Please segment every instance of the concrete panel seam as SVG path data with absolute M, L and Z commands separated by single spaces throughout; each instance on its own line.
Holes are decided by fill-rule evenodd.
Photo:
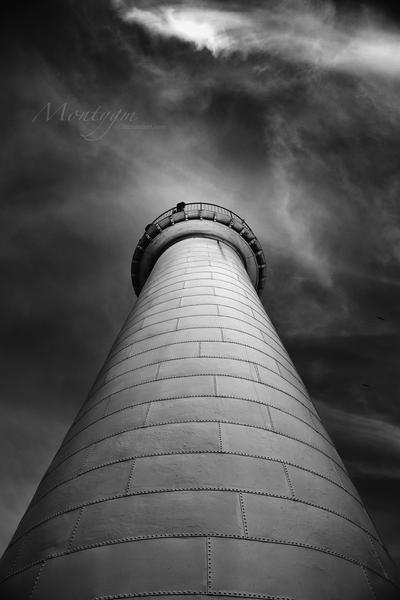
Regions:
M 213 396 L 202 394 L 196 394 L 194 395 L 174 396 L 163 398 L 158 398 L 155 400 L 148 400 L 137 404 L 129 405 L 106 415 L 92 422 L 80 430 L 76 435 L 102 420 L 124 411 L 134 409 L 152 402 L 167 402 L 171 400 L 185 399 L 207 397 L 211 397 Z M 236 396 L 219 395 L 217 392 L 214 396 L 216 398 L 227 398 L 258 404 L 269 409 L 270 407 L 299 421 L 308 427 L 323 438 L 328 443 L 333 447 L 332 442 L 311 425 L 296 415 L 276 406 L 270 405 L 255 399 Z M 89 446 L 86 446 L 67 456 L 58 463 L 54 464 L 54 460 L 46 472 L 42 480 L 43 481 L 57 468 L 64 462 Z M 272 425 L 273 425 L 271 416 L 270 418 Z M 60 450 L 64 447 L 62 446 Z
M 173 274 L 179 271 L 185 271 L 180 275 L 197 275 L 206 274 L 215 275 L 213 274 L 229 277 L 234 284 L 239 280 L 246 289 L 253 290 L 255 289 L 247 282 L 248 278 L 247 272 L 245 272 L 245 277 L 241 274 L 237 274 L 237 270 L 228 268 L 227 264 L 220 261 L 218 261 L 219 267 L 223 272 L 211 270 L 212 268 L 217 262 L 213 258 L 212 265 L 204 265 L 193 266 L 193 264 L 187 263 L 174 271 L 168 270 L 163 271 L 163 274 L 153 279 L 148 277 L 147 283 L 147 287 L 142 290 L 148 291 L 150 289 L 154 286 L 159 286 L 160 283 L 171 280 L 176 280 L 176 275 Z M 192 272 L 187 272 L 187 269 L 192 269 Z
M 121 538 L 97 543 L 86 546 L 76 547 L 70 550 L 54 554 L 48 555 L 45 560 L 87 549 L 117 543 L 155 539 L 168 538 L 193 537 L 203 537 L 207 536 L 220 537 L 230 539 L 245 539 L 251 541 L 274 543 L 304 547 L 313 549 L 340 557 L 344 559 L 366 567 L 395 585 L 395 582 L 385 575 L 362 563 L 358 560 L 325 548 L 321 548 L 292 540 L 283 540 L 253 536 L 240 536 L 240 535 L 220 533 L 213 531 L 200 533 L 184 532 L 172 534 L 151 534 L 139 536 L 132 536 L 128 538 Z M 0 583 L 12 576 L 27 569 L 43 561 L 42 558 L 7 575 Z M 197 488 L 193 489 L 183 489 L 177 491 L 209 491 L 236 492 L 241 491 L 235 489 L 221 490 Z M 278 498 L 286 500 L 292 500 L 288 497 L 270 494 L 269 495 L 263 494 L 265 496 Z M 162 490 L 157 492 L 151 491 L 145 493 L 163 493 L 174 492 L 177 490 Z M 254 492 L 244 490 L 244 493 L 250 493 L 254 494 Z M 114 500 L 120 498 L 112 498 L 108 500 Z M 94 502 L 90 504 L 95 504 L 100 502 Z M 140 494 L 130 494 L 131 496 Z
M 270 407 L 270 405 L 265 405 L 265 407 L 267 411 L 272 431 L 275 431 L 275 427 L 273 421 L 271 412 Z M 323 439 L 325 439 L 324 435 L 323 437 L 322 435 Z M 313 429 L 315 428 L 311 428 L 315 431 L 317 431 Z M 302 422 L 304 421 L 302 420 L 301 420 Z
M 214 298 L 217 294 L 213 293 L 186 293 L 196 289 L 197 288 L 190 288 L 185 290 L 185 294 L 182 294 L 182 290 L 175 290 L 159 294 L 152 293 L 150 298 L 140 303 L 136 303 L 132 311 L 132 314 L 128 317 L 128 321 L 134 317 L 139 316 L 144 311 L 172 300 L 194 297 L 210 297 Z M 266 314 L 263 306 L 258 297 L 254 302 L 239 291 L 228 290 L 235 295 L 234 301 L 247 307 L 251 304 L 251 310 L 263 318 L 267 317 L 267 323 L 273 327 L 272 323 Z M 172 294 L 175 292 L 180 292 L 175 297 L 159 302 L 156 301 L 159 299 L 168 294 Z M 228 296 L 218 295 L 220 299 L 232 300 L 232 298 Z M 125 322 L 116 337 L 116 341 L 125 326 Z M 237 299 L 236 295 L 246 299 L 246 302 Z M 215 292 L 215 287 L 211 286 L 205 286 L 212 288 Z M 253 307 L 256 306 L 257 310 Z
M 141 406 L 143 404 L 147 404 L 149 401 L 145 402 L 126 406 L 115 411 L 109 413 L 103 417 L 100 417 L 89 424 L 74 434 L 74 436 L 69 439 L 61 449 L 64 449 L 77 435 L 101 421 L 102 421 L 120 412 Z M 334 447 L 331 441 L 326 438 L 317 430 L 305 421 L 289 412 L 271 405 L 274 409 L 291 416 L 296 419 L 305 424 L 323 438 L 330 446 Z M 200 395 L 198 394 L 193 397 L 228 397 L 252 402 L 252 399 L 238 398 L 231 396 L 220 395 L 216 392 L 213 394 Z M 157 398 L 150 401 L 155 402 L 166 401 L 172 399 L 177 399 L 180 397 L 176 397 L 172 398 Z M 72 456 L 83 449 L 90 446 L 93 442 L 72 453 L 66 457 Z M 268 406 L 268 403 L 253 401 L 264 406 Z M 191 396 L 183 396 L 180 398 L 188 398 Z M 64 459 L 56 464 L 61 464 L 65 459 Z M 162 378 L 156 381 L 162 381 L 165 379 Z M 215 376 L 209 374 L 209 376 L 214 378 Z M 217 385 L 217 378 L 214 379 Z M 344 468 L 342 465 L 341 468 L 344 472 Z M 49 469 L 48 474 L 53 470 Z M 101 441 L 101 437 L 98 441 Z
M 322 424 L 322 421 L 320 417 L 317 412 L 313 412 L 312 415 L 312 419 L 314 422 L 314 424 L 316 420 L 319 426 L 320 425 Z
M 69 539 L 67 545 L 67 550 L 71 550 L 73 542 L 77 532 L 85 507 L 81 507 L 74 525 Z
M 245 505 L 244 501 L 243 494 L 242 492 L 239 492 L 239 501 L 241 513 L 243 528 L 244 533 L 245 537 L 248 537 L 248 528 L 246 514 Z
M 223 273 L 210 270 L 204 270 L 205 264 L 196 268 L 196 270 L 189 273 L 184 272 L 178 277 L 183 277 L 187 275 L 198 277 L 200 280 L 209 278 L 200 277 L 205 274 L 211 275 L 210 279 L 214 279 L 218 281 L 224 282 L 224 280 L 219 278 L 219 276 L 227 277 L 234 284 L 240 283 L 243 287 L 245 289 L 252 293 L 254 289 L 249 285 L 244 277 L 231 270 L 223 268 L 225 272 Z M 155 280 L 148 280 L 148 290 L 153 286 L 157 289 L 161 289 L 157 287 L 162 282 L 171 280 L 177 281 L 176 276 L 171 278 L 171 274 L 165 273 Z M 187 266 L 186 269 L 194 267 Z M 235 273 L 232 277 L 231 273 Z M 226 282 L 230 284 L 230 281 Z
M 38 584 L 44 568 L 46 564 L 46 560 L 42 561 L 39 561 L 35 564 L 39 564 L 42 563 L 36 576 L 33 583 L 29 596 L 28 595 L 29 600 L 33 598 L 33 595 Z
M 283 462 L 282 464 L 285 475 L 291 495 L 291 496 L 294 500 L 296 498 L 294 490 L 289 474 L 287 467 L 287 465 Z
M 368 533 L 368 538 L 370 542 L 374 555 L 375 556 L 377 561 L 380 565 L 383 572 L 385 576 L 389 578 L 389 574 L 386 570 L 384 565 L 375 546 L 374 541 L 371 535 L 369 534 Z M 384 548 L 383 544 L 382 545 Z
M 89 600 L 122 600 L 132 598 L 143 598 L 163 596 L 180 595 L 196 595 L 200 596 L 207 595 L 206 592 L 193 590 L 156 590 L 158 591 L 147 592 L 125 593 L 102 596 L 97 596 Z
M 215 291 L 215 286 L 203 286 L 199 286 L 190 288 L 173 290 L 159 294 L 152 291 L 151 297 L 141 302 L 137 302 L 134 306 L 132 313 L 128 318 L 132 318 L 137 310 L 140 316 L 140 311 L 159 305 L 170 300 L 179 298 L 209 296 L 232 300 L 232 297 L 213 293 Z M 224 289 L 234 295 L 235 301 L 246 306 L 252 305 L 252 307 L 256 306 L 257 310 L 253 309 L 261 316 L 264 316 L 265 312 L 264 308 L 258 297 L 254 299 L 254 301 L 239 290 L 230 290 L 226 288 L 222 288 L 218 286 L 218 289 Z M 213 292 L 207 293 L 194 291 L 199 287 L 202 288 L 206 287 L 211 289 Z M 159 299 L 169 294 L 173 294 L 178 293 L 167 301 L 158 302 Z M 246 300 L 246 302 L 237 299 L 236 295 Z M 125 322 L 118 334 L 119 336 L 125 326 Z M 271 326 L 272 326 L 272 322 L 268 321 Z
M 132 462 L 131 468 L 129 474 L 125 492 L 128 494 L 130 493 L 133 481 L 134 473 L 135 468 L 137 460 L 135 457 Z
M 156 288 L 153 290 L 152 291 L 154 292 L 159 291 L 163 289 L 166 289 L 174 285 L 177 285 L 180 286 L 176 289 L 184 289 L 184 283 L 186 282 L 173 282 L 169 284 L 160 288 Z M 145 296 L 150 286 L 150 285 L 143 287 L 142 292 L 143 292 Z
M 255 362 L 251 362 L 251 363 L 254 367 L 254 368 L 256 375 L 257 381 L 260 383 L 262 383 L 258 367 L 258 364 Z M 263 367 L 270 371 L 273 371 L 267 367 Z M 243 362 L 245 362 L 244 360 Z
M 182 307 L 182 302 L 184 298 L 195 297 L 202 297 L 215 298 L 215 294 L 186 294 L 184 295 L 180 294 L 173 298 L 157 303 L 155 302 L 155 298 L 153 297 L 146 303 L 151 305 L 148 307 L 140 306 L 138 311 L 133 313 L 128 319 L 115 339 L 117 342 L 118 337 L 128 323 L 129 324 L 134 319 L 141 317 L 142 314 L 155 307 L 165 304 L 174 300 L 178 300 L 179 304 L 176 308 Z M 251 310 L 254 319 L 258 320 L 255 315 L 257 315 L 270 326 L 269 329 L 276 331 L 272 324 L 272 323 L 266 315 L 250 306 L 247 298 L 246 297 L 247 302 L 244 302 L 235 298 L 234 302 L 241 305 L 245 306 Z M 225 304 L 220 304 L 228 308 L 233 308 L 231 305 Z M 229 298 L 225 296 L 218 296 L 222 300 Z M 164 310 L 174 310 L 172 308 Z M 159 314 L 158 313 L 151 313 L 153 314 Z M 231 297 L 230 300 L 234 300 Z
M 126 406 L 104 416 L 92 422 L 77 432 L 77 434 L 83 431 L 102 420 L 124 411 L 134 409 L 153 402 L 167 402 L 171 400 L 186 399 L 206 397 L 207 398 L 212 396 L 205 394 L 194 394 L 196 395 L 173 396 L 162 398 L 158 398 L 155 400 L 147 400 L 143 402 Z M 265 407 L 270 408 L 270 407 L 299 421 L 311 429 L 320 436 L 328 443 L 333 446 L 332 442 L 311 425 L 296 415 L 278 407 L 250 398 L 244 398 L 239 396 L 225 395 L 220 395 L 217 393 L 213 395 L 216 398 L 226 398 L 238 400 L 245 402 L 250 402 Z M 64 462 L 88 446 L 76 451 L 67 457 L 63 459 L 58 463 L 54 464 L 54 460 L 47 470 L 42 480 L 43 481 L 57 468 Z M 64 447 L 62 446 L 60 450 Z
M 217 451 L 176 451 L 165 453 L 161 452 L 157 453 L 136 455 L 105 462 L 95 466 L 82 473 L 75 474 L 71 477 L 57 484 L 41 496 L 29 507 L 32 508 L 40 501 L 54 490 L 71 481 L 90 472 L 116 464 L 129 461 L 135 459 L 178 455 L 185 454 L 189 455 L 198 454 L 215 454 Z M 223 451 L 224 454 L 235 456 L 241 456 L 249 458 L 269 461 L 288 465 L 328 481 L 346 493 L 362 507 L 360 499 L 355 496 L 347 489 L 327 476 L 290 461 L 262 455 L 255 455 L 241 452 Z M 381 541 L 377 538 L 373 538 L 376 539 L 382 545 Z
M 332 442 L 311 425 L 296 415 L 279 407 L 267 404 L 258 400 L 233 396 L 229 396 L 216 394 L 213 396 L 196 394 L 192 396 L 187 395 L 181 396 L 175 396 L 163 398 L 158 398 L 155 400 L 149 400 L 136 404 L 124 407 L 95 420 L 77 432 L 76 435 L 102 420 L 124 411 L 134 409 L 153 402 L 167 402 L 173 400 L 207 397 L 223 398 L 224 399 L 228 398 L 256 404 L 265 407 L 269 410 L 270 406 L 276 410 L 297 420 L 305 425 L 326 441 L 329 445 L 333 446 Z M 87 445 L 69 455 L 56 464 L 52 463 L 42 479 L 45 480 L 53 471 L 66 460 L 88 447 Z M 272 424 L 271 430 L 274 430 L 272 420 L 272 416 L 269 417 Z M 63 449 L 63 445 L 60 449 Z
M 217 395 L 217 379 L 215 374 L 213 374 L 213 394 L 215 398 Z
M 251 593 L 246 592 L 224 591 L 219 590 L 217 591 L 210 590 L 207 592 L 202 591 L 184 590 L 172 591 L 168 590 L 162 591 L 131 593 L 103 596 L 99 596 L 90 600 L 123 600 L 129 598 L 142 598 L 172 595 L 193 595 L 219 597 L 233 597 L 263 600 L 296 600 L 293 598 Z
M 89 459 L 92 455 L 95 447 L 90 446 L 86 446 L 87 450 L 88 450 L 85 457 L 80 466 L 78 470 L 77 475 L 85 471 Z M 66 447 L 63 444 L 62 448 Z
M 292 597 L 273 596 L 269 595 L 252 593 L 246 592 L 226 591 L 220 590 L 211 590 L 208 594 L 214 597 L 233 597 L 254 599 L 267 600 L 297 600 Z
M 330 457 L 330 459 L 338 476 L 340 481 L 345 488 L 345 480 L 343 479 L 343 475 L 348 475 L 343 464 L 341 466 L 335 459 L 334 461 L 332 457 Z M 339 469 L 338 467 L 340 467 L 340 471 Z
M 375 593 L 374 589 L 372 585 L 366 569 L 363 565 L 362 568 L 367 584 L 369 589 L 371 593 L 371 596 L 373 600 L 377 600 L 377 597 Z
M 181 379 L 197 377 L 212 377 L 213 373 L 190 373 L 192 374 L 172 375 L 160 378 L 156 380 L 152 378 L 128 385 L 107 395 L 99 400 L 88 409 L 90 410 L 96 406 L 107 399 L 120 393 L 127 390 L 151 383 L 176 379 Z M 309 406 L 288 392 L 279 388 L 279 387 L 273 385 L 265 382 L 259 383 L 253 379 L 242 376 L 230 374 L 231 373 L 218 373 L 218 377 L 224 377 L 246 381 L 254 382 L 267 388 L 274 389 L 292 398 L 300 404 L 312 414 L 313 414 L 311 400 L 307 399 L 310 406 Z M 291 386 L 296 390 L 295 386 Z
M 121 389 L 111 393 L 101 398 L 96 402 L 89 406 L 88 409 L 80 416 L 82 417 L 92 410 L 97 406 L 103 402 L 124 391 L 138 387 L 141 385 L 145 385 L 149 383 L 154 383 L 157 381 L 161 381 L 169 379 L 174 379 L 188 377 L 193 377 L 193 375 L 189 375 L 185 376 L 173 375 L 175 376 L 170 376 L 160 379 L 156 380 L 152 379 L 146 380 L 136 383 L 134 383 Z M 210 374 L 202 374 L 205 376 L 213 376 Z M 202 376 L 199 373 L 198 376 Z M 114 414 L 116 413 L 109 413 Z M 120 411 L 115 411 L 116 412 Z
M 261 336 L 266 336 L 274 341 L 278 347 L 282 349 L 287 353 L 285 348 L 274 331 L 268 328 L 264 328 L 268 331 L 264 331 L 256 324 L 252 324 L 245 320 L 237 317 L 231 317 L 227 315 L 219 315 L 220 319 L 233 319 L 238 322 L 243 323 L 249 327 L 249 326 L 258 331 L 259 331 Z M 124 331 L 124 335 L 118 339 L 118 343 L 123 342 L 131 336 L 136 334 L 138 331 L 142 332 L 150 327 L 171 321 L 173 321 L 178 317 L 171 317 L 167 319 L 163 319 L 143 326 L 137 324 L 126 328 Z M 210 317 L 211 315 L 206 313 L 202 314 L 198 313 L 195 317 Z M 246 330 L 236 330 L 249 335 L 251 334 Z M 264 342 L 263 337 L 252 336 Z M 136 328 L 132 333 L 130 330 Z M 180 317 L 183 318 L 190 318 L 188 317 Z M 213 315 L 217 317 L 218 315 Z
M 179 346 L 185 344 L 192 344 L 202 342 L 221 342 L 221 340 L 217 340 L 210 338 L 211 339 L 191 340 L 181 340 L 178 342 L 168 342 L 159 346 L 155 346 L 146 350 L 142 350 L 141 352 L 137 352 L 119 360 L 112 364 L 110 370 L 115 367 L 138 356 L 142 356 L 142 354 L 146 354 L 162 348 L 167 348 L 170 346 Z M 262 350 L 258 350 L 262 354 L 266 354 Z M 233 343 L 238 343 L 236 342 L 230 342 Z M 258 348 L 253 348 L 256 350 Z M 269 356 L 268 354 L 265 356 Z
M 242 334 L 246 333 L 247 336 L 255 339 L 259 342 L 261 342 L 278 354 L 283 359 L 288 361 L 290 365 L 294 368 L 287 353 L 285 349 L 284 350 L 285 354 L 283 354 L 277 349 L 269 343 L 263 339 L 261 339 L 251 333 L 238 329 L 232 327 L 228 327 L 224 326 L 223 328 L 228 332 L 233 332 Z M 198 326 L 182 327 L 179 330 L 180 332 L 185 331 L 195 331 L 199 329 L 203 331 L 208 329 L 213 330 L 221 330 L 221 326 L 210 326 L 210 325 L 206 327 L 202 326 L 203 327 Z M 139 341 L 141 342 L 150 340 L 156 337 L 165 336 L 166 333 L 172 333 L 170 332 L 159 332 L 148 336 Z M 129 343 L 118 351 L 119 352 L 137 343 L 134 339 L 133 341 Z M 229 340 L 221 340 L 231 343 L 236 343 Z M 90 395 L 86 398 L 89 399 Z M 116 353 L 112 356 L 114 356 L 118 353 Z
M 146 490 L 135 490 L 128 493 L 113 494 L 109 496 L 97 498 L 91 501 L 70 506 L 49 515 L 44 519 L 28 528 L 12 541 L 9 547 L 13 546 L 16 542 L 29 532 L 52 519 L 67 513 L 84 507 L 115 500 L 125 497 L 155 493 L 176 493 L 186 491 L 208 491 L 231 492 L 239 492 L 267 497 L 278 498 L 295 502 L 316 508 L 335 515 L 351 523 L 359 529 L 372 536 L 379 542 L 368 529 L 357 523 L 347 516 L 334 510 L 300 498 L 296 498 L 286 495 L 257 490 L 253 490 L 236 487 L 206 486 L 199 486 L 195 487 L 175 488 L 165 488 Z M 164 454 L 145 455 L 129 458 L 147 458 L 155 456 L 162 456 L 184 454 L 212 454 L 209 452 L 174 452 L 176 453 Z M 249 456 L 249 458 L 264 458 L 259 456 L 253 457 Z M 235 455 L 244 456 L 246 455 L 239 453 Z M 276 459 L 276 461 L 281 463 L 284 461 Z
M 208 342 L 213 342 L 229 344 L 242 347 L 247 349 L 251 349 L 275 361 L 276 361 L 280 373 L 279 365 L 281 364 L 275 357 L 260 349 L 248 344 L 223 339 L 218 341 L 219 340 L 211 339 L 203 339 L 199 340 L 193 339 L 174 342 L 170 342 L 144 350 L 128 356 L 113 363 L 112 364 L 109 370 L 117 366 L 138 356 L 171 346 L 178 346 L 184 344 Z M 285 367 L 297 380 L 301 386 L 305 388 L 304 384 L 296 372 L 292 372 L 286 367 Z M 77 421 L 76 418 L 70 430 Z M 229 356 L 225 356 L 225 358 L 229 358 Z M 289 360 L 288 363 L 290 365 Z
M 265 331 L 259 327 L 260 321 L 254 318 L 255 324 L 235 316 L 223 315 L 220 314 L 212 316 L 220 316 L 220 318 L 230 318 L 235 320 L 260 331 L 261 334 L 264 334 L 271 338 L 281 348 L 285 349 L 275 330 L 265 326 Z M 125 339 L 136 332 L 131 333 L 130 330 L 138 326 L 137 332 L 138 331 L 142 331 L 146 328 L 172 320 L 177 317 L 172 317 L 168 319 L 163 319 L 159 321 L 155 321 L 151 324 L 143 325 L 134 324 L 125 328 L 123 334 L 128 333 L 128 335 L 121 335 L 117 340 L 118 344 Z M 201 314 L 200 313 L 195 315 L 197 317 L 209 317 L 213 315 L 207 313 Z M 233 309 L 251 319 L 252 317 L 237 309 Z M 177 309 L 169 309 L 154 314 L 161 314 L 165 312 L 169 312 L 171 310 L 179 310 Z M 218 304 L 212 305 L 218 307 Z M 147 317 L 143 317 L 143 321 Z M 199 305 L 202 306 L 209 306 L 207 305 Z M 233 308 L 228 306 L 227 308 Z M 181 308 L 187 308 L 186 306 Z M 153 314 L 148 316 L 154 316 Z
M 212 545 L 211 538 L 207 536 L 207 551 L 206 555 L 207 565 L 206 572 L 207 580 L 206 584 L 207 594 L 209 591 L 212 587 Z
M 301 542 L 295 540 L 291 540 L 258 536 L 247 536 L 236 534 L 229 534 L 205 531 L 196 533 L 190 532 L 184 532 L 172 534 L 167 533 L 163 534 L 159 533 L 139 536 L 128 536 L 86 545 L 77 546 L 71 549 L 65 551 L 49 554 L 46 558 L 31 563 L 22 568 L 1 580 L 0 583 L 23 572 L 42 562 L 42 566 L 37 575 L 30 597 L 31 597 L 44 567 L 47 562 L 65 556 L 92 549 L 127 543 L 131 543 L 161 539 L 204 538 L 207 540 L 207 565 L 208 563 L 208 540 L 212 541 L 213 538 L 220 539 L 244 540 L 256 543 L 261 543 L 293 546 L 304 549 L 311 550 L 339 558 L 356 565 L 362 568 L 369 584 L 374 600 L 376 600 L 376 596 L 368 576 L 369 571 L 381 577 L 392 584 L 397 588 L 396 583 L 372 567 L 366 565 L 361 561 L 351 556 L 336 552 L 327 548 Z
M 165 277 L 170 276 L 178 272 L 183 270 L 185 272 L 189 266 L 187 260 L 174 262 L 173 267 L 163 270 L 162 276 L 154 277 L 153 272 L 149 275 L 146 281 L 149 285 L 155 283 L 161 279 Z
M 143 425 L 146 426 L 150 410 L 152 405 L 152 401 L 148 402 L 147 410 L 146 411 L 144 420 Z
M 263 306 L 257 296 L 253 297 L 248 295 L 240 288 L 233 290 L 223 285 L 214 285 L 217 283 L 222 284 L 221 283 L 211 279 L 198 280 L 208 282 L 209 285 L 205 285 L 204 283 L 188 288 L 183 287 L 184 282 L 172 283 L 159 289 L 152 290 L 151 299 L 155 304 L 157 299 L 169 293 L 180 292 L 185 291 L 185 296 L 187 291 L 193 291 L 199 288 L 210 288 L 223 290 L 240 296 L 246 299 L 248 305 L 249 299 L 254 305 L 262 307 Z M 174 285 L 178 285 L 179 283 L 183 285 L 173 290 L 160 293 L 157 293 Z M 135 308 L 142 308 L 143 304 L 141 303 L 135 306 Z M 125 322 L 121 329 L 121 330 L 125 327 Z M 199 294 L 188 294 L 190 296 Z
M 65 457 L 58 463 L 54 465 L 54 469 L 50 470 L 49 474 L 67 460 L 82 451 L 110 438 L 130 432 L 146 428 L 169 425 L 173 424 L 196 423 L 196 422 L 203 423 L 212 422 L 217 424 L 220 420 L 218 419 L 186 419 L 188 420 L 174 421 L 165 421 L 156 423 L 139 425 L 122 429 L 92 441 L 88 444 L 79 448 L 69 455 Z M 156 400 L 152 400 L 145 403 L 149 405 Z M 225 421 L 226 423 L 235 424 L 236 422 Z M 107 416 L 111 416 L 117 413 L 111 413 Z M 264 429 L 261 427 L 253 426 L 256 428 Z M 142 405 L 136 405 L 133 407 L 141 406 Z M 122 412 L 121 410 L 116 412 Z M 239 425 L 242 423 L 236 423 Z
M 106 402 L 104 407 L 104 411 L 102 415 L 104 418 L 107 414 L 107 413 L 109 406 L 109 405 L 111 401 L 111 397 L 108 402 Z
M 175 421 L 166 421 L 144 425 L 139 425 L 134 427 L 123 429 L 93 441 L 89 444 L 77 450 L 72 454 L 67 456 L 62 460 L 66 460 L 77 453 L 83 450 L 113 437 L 116 437 L 125 433 L 142 429 L 160 427 L 176 424 L 201 423 L 222 423 L 261 430 L 270 432 L 277 435 L 290 439 L 299 443 L 305 445 L 322 454 L 340 468 L 340 466 L 331 456 L 321 449 L 311 443 L 275 429 L 274 430 L 257 425 L 238 422 L 237 421 L 216 419 L 187 419 L 189 420 Z

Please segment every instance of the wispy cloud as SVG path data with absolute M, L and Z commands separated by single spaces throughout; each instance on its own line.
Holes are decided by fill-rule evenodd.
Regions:
M 207 9 L 164 6 L 157 9 L 145 9 L 131 8 L 124 13 L 124 20 L 141 24 L 153 33 L 166 37 L 176 37 L 182 40 L 193 43 L 198 50 L 206 48 L 216 55 L 222 52 L 231 51 L 237 46 L 237 38 L 252 27 L 251 20 L 247 21 L 244 15 L 227 11 Z
M 350 467 L 354 476 L 363 477 L 371 475 L 381 478 L 400 479 L 400 426 L 383 420 L 379 415 L 363 415 L 342 409 L 338 409 L 324 403 L 319 403 L 319 410 L 332 434 L 346 455 L 347 463 Z
M 20 104 L 14 124 L 7 118 L 1 154 L 3 197 L 2 213 L 7 251 L 2 273 L 9 291 L 1 297 L 6 369 L 4 403 L 10 416 L 2 425 L 1 442 L 12 457 L 18 447 L 27 470 L 7 493 L 3 540 L 11 533 L 14 501 L 28 492 L 54 450 L 47 436 L 31 438 L 26 434 L 33 400 L 46 428 L 52 429 L 55 413 L 60 414 L 59 434 L 70 422 L 133 298 L 128 275 L 132 249 L 145 224 L 176 201 L 208 201 L 224 205 L 244 216 L 262 242 L 269 265 L 264 301 L 313 396 L 340 413 L 324 413 L 327 425 L 337 436 L 345 458 L 367 483 L 378 474 L 390 481 L 399 476 L 392 458 L 399 459 L 396 394 L 398 386 L 398 345 L 400 237 L 399 228 L 400 117 L 399 36 L 396 26 L 374 16 L 336 14 L 331 3 L 276 0 L 266 2 L 242 1 L 113 0 L 82 3 L 73 10 L 68 0 L 27 3 L 30 18 L 22 21 L 16 8 L 14 29 L 8 27 L 11 43 L 19 50 L 4 75 Z M 93 145 L 81 138 L 86 131 L 83 120 L 31 119 L 48 102 L 90 112 L 100 105 L 108 110 L 134 111 L 142 122 L 163 124 L 163 129 L 145 130 L 114 127 Z M 14 463 L 2 464 L 9 481 L 14 480 Z M 39 468 L 36 445 L 44 448 Z M 392 524 L 396 505 L 387 518 Z
M 329 2 L 316 5 L 305 0 L 280 2 L 270 4 L 253 3 L 247 8 L 226 8 L 226 4 L 207 3 L 186 5 L 172 2 L 146 8 L 132 7 L 130 3 L 119 0 L 113 3 L 118 9 L 121 16 L 126 22 L 139 24 L 155 35 L 166 38 L 173 37 L 192 43 L 197 50 L 207 49 L 215 56 L 225 56 L 234 53 L 245 55 L 265 53 L 280 55 L 297 62 L 301 60 L 318 67 L 349 71 L 366 71 L 395 76 L 400 75 L 400 32 L 390 31 L 366 18 L 353 22 L 344 22 L 335 16 L 335 10 Z

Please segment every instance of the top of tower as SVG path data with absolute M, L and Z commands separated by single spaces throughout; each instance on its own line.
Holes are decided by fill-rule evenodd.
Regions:
M 156 261 L 165 249 L 180 240 L 190 237 L 204 237 L 221 240 L 234 248 L 241 258 L 252 282 L 260 296 L 264 286 L 266 267 L 264 253 L 258 240 L 249 226 L 244 220 L 232 211 L 218 205 L 207 203 L 188 203 L 180 202 L 173 208 L 166 211 L 145 227 L 145 232 L 138 244 L 133 255 L 131 272 L 133 286 L 136 294 L 139 294 Z

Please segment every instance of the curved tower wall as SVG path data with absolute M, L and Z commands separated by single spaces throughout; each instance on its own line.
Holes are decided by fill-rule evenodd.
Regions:
M 246 260 L 232 242 L 239 234 L 226 227 L 226 237 L 217 235 L 223 225 L 204 223 L 193 237 L 178 236 L 170 223 L 173 241 L 158 239 L 160 256 L 154 255 L 155 262 L 135 306 L 121 330 L 88 397 L 40 485 L 2 561 L 2 597 L 35 600 L 107 600 L 153 595 L 192 596 L 206 595 L 289 600 L 359 600 L 394 599 L 393 566 L 344 467 L 309 398 L 305 388 L 264 309 L 245 268 Z M 148 234 L 149 252 L 155 243 Z

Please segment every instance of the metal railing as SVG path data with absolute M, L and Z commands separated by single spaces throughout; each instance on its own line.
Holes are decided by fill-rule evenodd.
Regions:
M 184 207 L 182 212 L 195 211 L 195 210 L 202 211 L 202 210 L 225 215 L 231 219 L 235 219 L 248 229 L 254 235 L 251 229 L 244 219 L 232 211 L 221 206 L 210 203 L 185 203 Z M 174 208 L 169 209 L 157 217 L 151 224 L 155 225 L 164 219 L 173 215 L 177 213 L 178 211 L 177 207 L 172 207 Z
M 154 240 L 166 230 L 178 223 L 182 224 L 187 221 L 200 220 L 212 221 L 235 231 L 249 247 L 253 256 L 257 273 L 253 274 L 254 284 L 259 295 L 264 286 L 266 265 L 265 258 L 262 248 L 254 233 L 245 220 L 232 211 L 221 206 L 210 203 L 185 203 L 181 202 L 159 215 L 152 223 L 146 225 L 144 234 L 137 245 L 132 260 L 132 281 L 136 294 L 139 295 L 145 280 L 158 256 L 159 247 L 153 256 L 150 251 L 150 259 L 143 261 L 143 257 Z M 180 233 L 185 232 L 178 227 Z M 209 228 L 205 230 L 209 232 Z

